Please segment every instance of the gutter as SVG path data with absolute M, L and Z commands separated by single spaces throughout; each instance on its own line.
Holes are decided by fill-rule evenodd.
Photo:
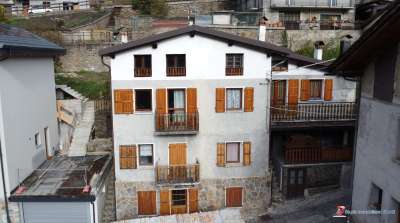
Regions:
M 7 223 L 11 223 L 10 215 L 9 210 L 7 194 L 6 188 L 5 177 L 4 170 L 3 157 L 1 143 L 1 139 L 0 141 L 0 164 L 2 177 L 3 187 L 4 198 L 6 214 L 7 218 Z

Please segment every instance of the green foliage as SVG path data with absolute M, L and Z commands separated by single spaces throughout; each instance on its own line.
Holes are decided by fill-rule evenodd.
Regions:
M 165 0 L 132 0 L 132 8 L 140 11 L 141 14 L 146 15 L 150 15 L 156 17 L 164 17 L 167 15 L 168 11 L 167 5 Z
M 323 51 L 323 60 L 329 60 L 337 58 L 340 54 L 340 47 L 338 43 L 338 42 L 333 39 L 332 39 L 324 46 Z M 313 58 L 314 54 L 314 46 L 312 42 L 310 41 L 308 41 L 303 47 L 295 52 L 301 55 Z
M 57 74 L 55 78 L 56 84 L 63 85 L 67 85 L 71 87 L 83 95 L 91 99 L 96 99 L 109 96 L 109 78 L 108 73 L 99 73 L 88 71 L 83 70 L 76 73 L 76 75 L 61 74 Z
M 6 16 L 6 11 L 5 7 L 0 5 L 0 22 L 4 22 L 2 23 L 8 22 L 8 20 Z

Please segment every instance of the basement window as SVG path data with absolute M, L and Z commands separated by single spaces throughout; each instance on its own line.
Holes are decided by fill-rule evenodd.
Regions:
M 40 133 L 36 133 L 34 137 L 36 147 L 38 147 L 42 144 L 41 143 Z
M 141 144 L 143 145 L 138 145 L 139 149 L 139 164 L 142 166 L 152 166 L 153 164 L 153 145 L 149 144 Z
M 374 184 L 372 184 L 370 195 L 369 203 L 369 207 L 379 211 L 382 209 L 382 204 L 383 190 Z
M 135 90 L 135 103 L 136 111 L 142 111 L 151 112 L 152 110 L 152 90 L 150 89 L 141 89 L 139 90 Z
M 186 191 L 187 190 L 172 190 L 172 205 L 175 206 L 185 206 L 187 202 Z

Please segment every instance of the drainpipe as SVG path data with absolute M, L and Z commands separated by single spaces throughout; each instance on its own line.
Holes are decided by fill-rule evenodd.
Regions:
M 92 208 L 93 212 L 93 223 L 96 223 L 96 218 L 95 209 L 95 205 L 93 201 L 91 201 Z
M 3 159 L 3 156 L 1 144 L 1 138 L 0 141 L 0 165 L 2 177 L 3 187 L 4 198 L 6 214 L 7 218 L 7 223 L 11 223 L 10 215 L 9 211 L 7 195 L 5 179 Z

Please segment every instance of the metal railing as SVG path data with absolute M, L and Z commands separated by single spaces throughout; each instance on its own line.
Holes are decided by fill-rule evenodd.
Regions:
M 57 3 L 49 2 L 49 4 L 31 5 L 15 5 L 11 7 L 11 14 L 14 16 L 38 16 L 46 14 L 58 14 L 85 9 L 89 9 L 91 7 L 90 2 L 86 0 L 82 1 L 79 1 L 67 3 Z
M 152 73 L 152 69 L 151 68 L 141 67 L 137 67 L 135 68 L 134 69 L 134 76 L 137 77 L 151 77 Z
M 226 67 L 226 75 L 229 76 L 234 76 L 243 75 L 243 68 L 241 67 Z
M 312 163 L 327 162 L 331 162 L 352 161 L 352 149 L 347 147 L 339 148 L 341 147 L 326 147 L 328 148 L 318 147 L 304 148 L 285 148 L 284 155 L 285 163 Z
M 170 114 L 164 114 L 156 113 L 155 117 L 156 131 L 159 132 L 166 132 L 187 131 L 198 131 L 199 127 L 199 116 L 198 112 L 190 113 L 180 112 L 176 112 L 178 113 Z
M 185 76 L 186 74 L 186 67 L 167 67 L 167 76 Z
M 200 165 L 201 164 L 197 163 L 196 164 L 180 165 L 156 165 L 156 180 L 157 184 L 168 184 L 189 183 L 194 183 L 199 182 L 200 178 Z
M 350 8 L 354 7 L 351 0 L 271 0 L 271 8 L 280 7 L 294 7 L 321 8 Z
M 286 121 L 332 121 L 351 120 L 355 120 L 357 116 L 356 111 L 356 104 L 353 102 L 321 102 L 319 103 L 302 103 L 290 105 L 291 104 L 279 105 L 272 105 L 271 110 L 271 119 L 273 122 Z

